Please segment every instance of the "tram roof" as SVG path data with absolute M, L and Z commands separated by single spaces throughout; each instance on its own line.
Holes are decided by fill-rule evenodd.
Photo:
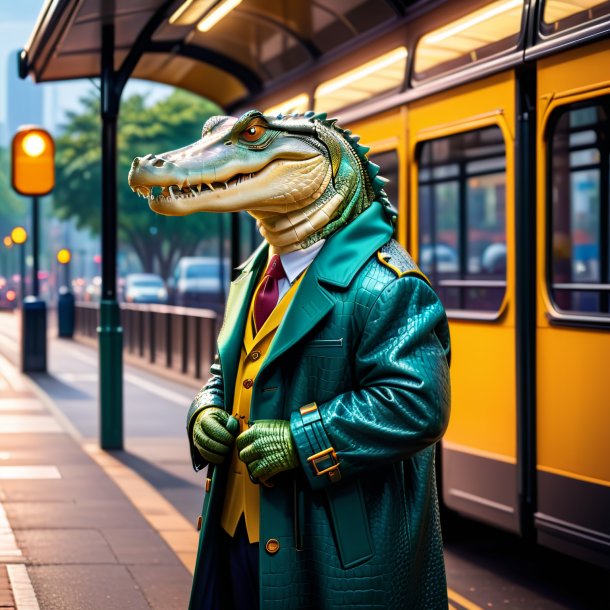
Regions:
M 243 0 L 208 31 L 200 31 L 199 22 L 219 3 L 214 0 L 124 0 L 118 2 L 97 0 L 46 0 L 30 39 L 22 52 L 20 69 L 22 76 L 29 74 L 38 82 L 97 77 L 100 73 L 101 57 L 101 25 L 111 23 L 115 26 L 115 68 L 119 69 L 125 62 L 136 61 L 130 76 L 178 86 L 208 98 L 227 108 L 233 107 L 284 81 L 292 75 L 305 73 L 313 65 L 347 47 L 352 48 L 401 19 L 412 5 L 422 3 L 410 0 Z

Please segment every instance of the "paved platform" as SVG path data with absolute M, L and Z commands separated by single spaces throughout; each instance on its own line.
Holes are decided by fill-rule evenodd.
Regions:
M 14 366 L 19 360 L 18 315 L 0 313 L 0 532 L 0 609 L 30 610 L 73 609 L 186 608 L 197 538 L 194 526 L 200 510 L 205 473 L 193 473 L 184 432 L 184 414 L 200 382 L 161 378 L 155 369 L 124 365 L 125 451 L 108 453 L 98 449 L 97 354 L 93 346 L 56 338 L 56 326 L 49 324 L 49 373 L 22 377 Z M 582 610 L 610 608 L 610 590 L 606 571 L 542 548 L 525 544 L 516 536 L 454 515 L 444 523 L 445 553 L 451 610 L 477 610 L 503 608 L 514 610 Z
M 114 456 L 77 442 L 58 415 L 34 390 L 33 384 L 4 356 L 0 354 L 0 607 L 22 610 L 94 610 L 113 608 L 124 610 L 156 609 L 163 610 L 183 609 L 187 607 L 191 576 L 189 568 L 194 560 L 195 529 L 171 507 L 164 504 L 162 497 Z M 131 500 L 120 487 L 131 492 Z M 112 471 L 115 481 L 107 475 Z M 123 485 L 116 484 L 122 477 Z

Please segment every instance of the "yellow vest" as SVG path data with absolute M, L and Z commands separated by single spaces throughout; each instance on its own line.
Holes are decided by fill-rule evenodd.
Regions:
M 254 303 L 260 284 L 254 294 L 247 319 L 240 361 L 236 381 L 232 414 L 240 421 L 240 433 L 248 429 L 252 390 L 252 386 L 269 350 L 276 332 L 288 308 L 304 274 L 300 275 L 276 306 L 257 334 L 255 334 L 253 317 Z M 248 538 L 251 543 L 259 541 L 259 521 L 260 507 L 259 486 L 251 482 L 246 466 L 238 457 L 237 450 L 235 446 L 232 455 L 221 522 L 221 526 L 230 536 L 234 536 L 240 517 L 244 515 Z

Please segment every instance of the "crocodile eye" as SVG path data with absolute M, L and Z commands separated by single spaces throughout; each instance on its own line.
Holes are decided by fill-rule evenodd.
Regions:
M 254 125 L 249 127 L 242 132 L 241 136 L 245 141 L 250 142 L 254 142 L 261 138 L 264 134 L 266 132 L 266 128 L 260 125 Z

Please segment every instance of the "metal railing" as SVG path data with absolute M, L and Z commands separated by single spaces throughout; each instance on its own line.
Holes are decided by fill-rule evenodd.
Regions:
M 215 354 L 218 326 L 220 319 L 217 313 L 211 310 L 161 305 L 127 304 L 121 304 L 121 324 L 123 328 L 123 346 L 124 352 L 141 358 L 151 364 L 199 379 L 206 377 Z M 80 302 L 76 304 L 75 336 L 97 339 L 97 327 L 99 323 L 99 303 Z

